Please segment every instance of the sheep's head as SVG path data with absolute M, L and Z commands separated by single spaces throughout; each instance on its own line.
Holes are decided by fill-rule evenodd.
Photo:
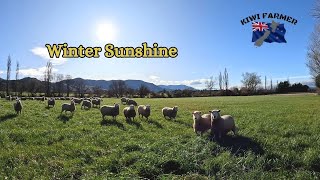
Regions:
M 151 106 L 150 105 L 146 105 L 146 109 L 150 109 Z
M 134 110 L 134 105 L 131 104 L 129 107 L 129 110 Z
M 196 121 L 200 120 L 201 118 L 201 111 L 195 111 L 191 114 L 193 114 L 193 120 Z
M 174 105 L 173 110 L 177 112 L 178 110 L 178 106 L 175 106 Z
M 211 119 L 216 119 L 220 118 L 220 110 L 212 110 L 208 112 L 212 113 L 211 114 Z
M 114 104 L 114 107 L 119 108 L 119 104 Z
M 75 104 L 75 103 L 73 99 L 71 101 L 72 106 L 73 105 Z

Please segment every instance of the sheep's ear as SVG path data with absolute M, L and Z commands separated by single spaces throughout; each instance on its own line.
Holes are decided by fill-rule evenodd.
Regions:
M 211 109 L 209 112 L 210 113 L 212 113 Z
M 220 110 L 217 111 L 220 112 Z

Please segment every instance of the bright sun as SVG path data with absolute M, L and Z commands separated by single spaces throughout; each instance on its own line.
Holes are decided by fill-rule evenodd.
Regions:
M 116 30 L 115 26 L 111 23 L 101 23 L 97 25 L 96 35 L 99 41 L 106 42 L 110 42 L 115 40 L 116 38 Z

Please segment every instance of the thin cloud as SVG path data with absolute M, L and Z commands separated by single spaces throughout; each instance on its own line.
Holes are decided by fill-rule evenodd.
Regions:
M 45 60 L 51 60 L 52 64 L 55 65 L 59 65 L 63 64 L 68 60 L 66 59 L 61 57 L 61 53 L 59 58 L 50 58 L 49 55 L 47 48 L 41 47 L 34 47 L 31 51 L 34 55 L 38 56 Z
M 203 78 L 203 79 L 185 80 L 178 81 L 166 80 L 161 80 L 160 77 L 156 76 L 149 76 L 149 81 L 157 85 L 185 85 L 193 87 L 193 88 L 202 89 L 205 87 L 205 82 L 209 79 Z
M 20 68 L 19 73 L 25 77 L 31 77 L 40 78 L 44 75 L 46 68 L 47 67 L 41 67 L 39 68 L 35 68 L 21 69 Z M 52 72 L 54 73 L 58 71 L 56 68 L 52 68 Z

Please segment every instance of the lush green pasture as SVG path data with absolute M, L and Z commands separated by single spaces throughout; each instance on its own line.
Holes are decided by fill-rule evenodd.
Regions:
M 6 177 L 11 178 L 27 179 L 31 178 L 42 179 L 57 179 L 74 178 L 78 179 L 133 178 L 166 179 L 179 178 L 240 179 L 268 179 L 272 178 L 281 179 L 315 179 L 320 177 L 320 96 L 308 95 L 291 96 L 218 97 L 202 98 L 160 99 L 136 99 L 139 104 L 151 104 L 151 117 L 149 121 L 137 118 L 132 122 L 126 122 L 122 112 L 124 105 L 120 105 L 121 113 L 114 122 L 110 116 L 107 121 L 102 121 L 99 109 L 81 110 L 79 104 L 73 116 L 69 114 L 60 116 L 61 103 L 68 101 L 57 101 L 56 107 L 48 109 L 45 102 L 33 101 L 23 101 L 24 108 L 21 115 L 16 116 L 12 107 L 13 102 L 0 100 L 0 180 Z M 239 135 L 234 137 L 231 133 L 224 141 L 219 143 L 210 140 L 209 133 L 199 137 L 192 130 L 192 111 L 197 110 L 207 112 L 212 109 L 221 109 L 221 114 L 232 114 L 239 129 Z M 167 120 L 161 116 L 161 109 L 165 106 L 175 106 L 179 106 L 178 116 L 175 121 Z M 104 99 L 103 104 L 112 104 L 120 99 Z

